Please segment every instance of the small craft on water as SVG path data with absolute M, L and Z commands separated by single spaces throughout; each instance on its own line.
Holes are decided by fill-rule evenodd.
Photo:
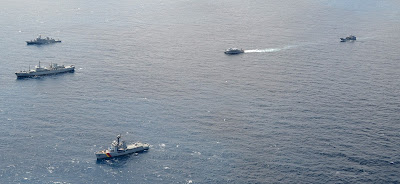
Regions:
M 117 135 L 117 140 L 114 140 L 111 145 L 108 149 L 96 152 L 95 153 L 97 159 L 102 159 L 115 157 L 129 154 L 134 153 L 146 151 L 149 149 L 149 145 L 150 144 L 137 142 L 132 144 L 126 145 L 125 141 L 120 141 L 121 135 Z
M 30 69 L 27 71 L 24 70 L 22 71 L 14 73 L 16 74 L 18 78 L 31 77 L 46 75 L 50 75 L 68 72 L 74 72 L 75 68 L 75 66 L 73 65 L 66 66 L 62 65 L 58 65 L 55 63 L 51 63 L 49 67 L 50 68 L 45 67 L 41 67 L 40 62 L 39 60 L 39 65 L 34 67 L 36 68 L 34 69 Z
M 27 43 L 27 45 L 38 44 L 36 45 L 46 44 L 55 43 L 59 43 L 62 41 L 60 40 L 56 40 L 52 38 L 46 37 L 47 38 L 42 38 L 40 34 L 36 39 L 28 41 L 26 41 Z
M 340 38 L 341 40 L 341 42 L 354 41 L 356 40 L 356 36 L 351 35 L 345 38 Z
M 230 48 L 228 49 L 223 53 L 228 54 L 237 54 L 244 53 L 244 50 L 242 49 L 234 48 Z

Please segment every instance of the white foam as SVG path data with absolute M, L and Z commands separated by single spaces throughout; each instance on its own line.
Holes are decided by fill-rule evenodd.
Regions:
M 282 49 L 276 48 L 271 48 L 269 49 L 260 49 L 246 50 L 243 52 L 248 53 L 258 53 L 273 52 L 277 52 L 281 50 Z
M 256 49 L 246 50 L 243 52 L 248 53 L 262 53 L 277 52 L 288 49 L 295 47 L 297 46 L 293 45 L 288 45 L 290 46 L 286 46 L 282 48 L 272 48 L 260 49 Z

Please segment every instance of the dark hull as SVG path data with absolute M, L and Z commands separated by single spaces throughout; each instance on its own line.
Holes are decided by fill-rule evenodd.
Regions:
M 352 39 L 353 40 L 342 39 L 340 42 L 345 42 L 356 41 Z
M 56 43 L 61 43 L 61 41 L 59 40 L 52 42 L 33 42 L 27 41 L 27 45 L 42 45 Z
M 244 53 L 243 51 L 241 52 L 237 51 L 239 52 L 224 52 L 225 54 L 232 55 Z

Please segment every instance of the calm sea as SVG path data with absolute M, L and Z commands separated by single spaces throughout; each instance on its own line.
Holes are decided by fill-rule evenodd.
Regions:
M 268 183 L 400 183 L 400 2 L 396 0 L 302 0 L 298 1 L 180 0 L 169 1 L 161 0 L 80 1 L 74 0 L 2 0 L 0 4 L 0 136 L 0 183 Z M 119 133 L 128 142 L 141 141 L 152 145 L 148 152 L 105 161 L 96 161 L 94 152 L 108 147 Z M 17 80 L 14 72 L 36 66 L 40 60 L 42 65 L 54 63 L 76 66 L 76 73 Z M 39 35 L 62 39 L 62 43 L 42 46 L 27 46 L 25 42 Z M 222 52 L 229 47 L 243 48 L 247 53 L 227 56 Z M 357 35 L 357 42 L 340 43 L 339 39 L 352 34 Z

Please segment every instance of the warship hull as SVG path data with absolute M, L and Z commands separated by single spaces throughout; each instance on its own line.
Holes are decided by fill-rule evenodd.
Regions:
M 57 40 L 53 41 L 45 42 L 31 41 L 26 41 L 27 45 L 41 45 L 46 44 L 57 43 L 61 43 L 61 40 Z
M 128 147 L 124 150 L 119 150 L 115 152 L 111 152 L 107 150 L 100 151 L 95 153 L 97 159 L 106 159 L 121 156 L 145 151 L 149 149 L 149 145 L 148 144 L 136 143 L 134 144 L 126 146 Z
M 35 71 L 22 72 L 18 72 L 14 73 L 16 74 L 18 78 L 24 78 L 40 76 L 49 75 L 53 75 L 63 73 L 70 72 L 74 72 L 75 68 L 74 66 L 71 66 L 60 69 L 50 70 L 45 71 L 41 71 L 33 72 Z

